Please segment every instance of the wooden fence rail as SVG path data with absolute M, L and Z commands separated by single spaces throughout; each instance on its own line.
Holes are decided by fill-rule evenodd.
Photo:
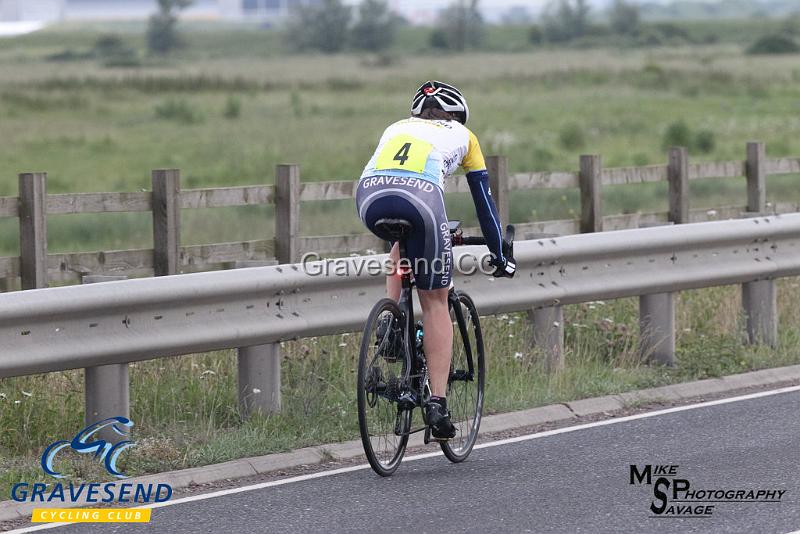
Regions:
M 353 180 L 301 183 L 298 165 L 278 165 L 274 185 L 259 185 L 181 190 L 178 169 L 152 171 L 152 190 L 148 192 L 123 192 L 46 194 L 47 173 L 28 173 L 19 175 L 19 197 L 0 197 L 0 218 L 19 218 L 20 256 L 0 258 L 0 279 L 19 279 L 22 289 L 46 287 L 49 280 L 75 280 L 89 274 L 162 275 L 224 267 L 243 260 L 264 261 L 276 259 L 281 263 L 296 262 L 306 252 L 332 254 L 381 249 L 382 243 L 369 233 L 327 236 L 299 236 L 299 202 L 353 199 L 357 182 Z M 522 222 L 516 225 L 522 238 L 540 234 L 565 234 L 744 217 L 766 212 L 766 176 L 800 173 L 800 157 L 766 159 L 764 143 L 747 143 L 745 160 L 691 164 L 686 149 L 678 147 L 669 150 L 666 163 L 636 167 L 604 168 L 599 155 L 581 155 L 578 172 L 530 172 L 509 174 L 506 157 L 496 156 L 487 158 L 493 194 L 502 219 L 507 222 L 511 196 L 516 190 L 576 188 L 580 190 L 580 217 L 573 219 Z M 146 249 L 47 254 L 47 215 L 117 212 L 151 212 L 153 220 L 153 249 Z M 275 235 L 252 241 L 181 246 L 180 209 L 275 205 Z M 659 182 L 668 181 L 669 210 L 659 213 L 605 214 L 603 208 L 603 188 L 607 186 Z M 690 209 L 688 181 L 711 178 L 745 178 L 747 186 L 746 204 L 708 209 Z M 469 189 L 465 176 L 457 176 L 448 185 L 447 193 L 467 193 Z M 770 206 L 770 213 L 795 212 L 800 208 L 797 204 L 782 202 Z

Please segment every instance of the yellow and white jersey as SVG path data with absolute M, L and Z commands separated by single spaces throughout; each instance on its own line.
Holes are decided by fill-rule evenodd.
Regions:
M 380 175 L 418 177 L 433 182 L 444 190 L 445 179 L 453 173 L 460 164 L 466 172 L 481 171 L 486 169 L 485 162 L 476 136 L 466 127 L 454 120 L 430 120 L 412 117 L 393 123 L 384 131 L 376 150 L 363 171 L 361 178 Z

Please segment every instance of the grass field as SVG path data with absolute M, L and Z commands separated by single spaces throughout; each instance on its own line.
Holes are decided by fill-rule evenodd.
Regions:
M 669 126 L 682 120 L 689 128 L 691 144 L 699 134 L 711 135 L 713 144 L 690 150 L 694 160 L 743 159 L 746 141 L 766 141 L 770 157 L 800 155 L 797 112 L 799 70 L 795 57 L 745 57 L 739 44 L 661 49 L 539 50 L 522 47 L 515 53 L 433 54 L 429 49 L 415 53 L 408 33 L 403 33 L 390 66 L 378 67 L 371 56 L 351 54 L 333 56 L 285 55 L 277 34 L 263 31 L 201 28 L 187 35 L 189 48 L 169 60 L 143 57 L 141 25 L 132 24 L 79 31 L 70 25 L 0 42 L 0 176 L 0 195 L 15 195 L 17 172 L 47 170 L 49 192 L 122 191 L 148 189 L 151 168 L 180 167 L 184 188 L 271 183 L 277 163 L 300 163 L 304 180 L 356 179 L 384 127 L 407 113 L 409 95 L 424 78 L 443 78 L 458 84 L 469 97 L 473 117 L 470 126 L 481 139 L 485 154 L 507 154 L 511 171 L 575 170 L 580 153 L 600 153 L 606 167 L 664 162 Z M 50 248 L 54 251 L 114 249 L 151 246 L 148 214 L 51 217 Z M 184 215 L 183 243 L 190 244 L 263 238 L 273 233 L 269 209 L 215 209 Z M 531 191 L 512 196 L 512 222 L 567 218 L 578 210 L 577 191 Z M 53 61 L 46 58 L 69 49 L 86 53 L 99 36 L 113 29 L 144 58 L 141 68 L 107 68 L 99 60 Z M 300 231 L 306 235 L 363 231 L 349 203 L 320 207 L 319 203 L 305 206 Z M 665 210 L 664 183 L 609 189 L 606 196 L 607 213 Z M 692 182 L 692 205 L 702 207 L 744 203 L 744 179 Z M 772 179 L 767 191 L 771 199 L 800 200 L 796 177 Z M 0 255 L 14 255 L 17 249 L 16 221 L 0 220 Z M 467 196 L 449 200 L 450 216 L 474 222 Z M 517 29 L 510 31 L 508 41 L 520 40 Z
M 141 23 L 79 27 L 65 26 L 0 43 L 0 196 L 16 194 L 16 173 L 37 170 L 49 171 L 49 192 L 128 191 L 147 189 L 152 168 L 180 167 L 184 188 L 271 183 L 277 163 L 300 163 L 304 181 L 356 179 L 386 124 L 406 115 L 410 95 L 422 80 L 441 77 L 460 86 L 469 98 L 473 118 L 470 123 L 488 154 L 508 154 L 511 171 L 576 170 L 580 153 L 602 153 L 606 167 L 663 163 L 676 121 L 688 126 L 692 160 L 743 159 L 746 141 L 765 141 L 771 157 L 800 155 L 800 98 L 798 57 L 745 57 L 741 27 L 714 46 L 651 49 L 539 50 L 527 45 L 523 28 L 488 34 L 488 51 L 444 55 L 432 53 L 417 30 L 402 31 L 388 67 L 370 55 L 287 55 L 276 34 L 247 28 L 193 26 L 188 48 L 168 60 L 144 57 Z M 138 443 L 126 460 L 131 475 L 179 468 L 356 437 L 354 374 L 358 334 L 285 343 L 284 414 L 242 422 L 237 408 L 235 355 L 230 351 L 132 364 L 132 411 Z M 777 350 L 743 346 L 738 287 L 683 292 L 678 301 L 678 366 L 672 370 L 638 363 L 636 302 L 631 299 L 566 307 L 567 369 L 551 376 L 544 373 L 539 355 L 529 347 L 523 315 L 485 318 L 489 359 L 486 408 L 490 413 L 704 377 L 800 362 L 800 316 L 795 303 L 800 295 L 800 280 L 780 281 L 781 346 Z M 81 428 L 83 396 L 81 371 L 0 380 L 0 500 L 14 481 L 42 479 L 36 459 L 46 445 Z M 51 252 L 151 247 L 149 214 L 50 216 L 48 229 Z M 265 238 L 273 233 L 270 207 L 183 211 L 183 243 L 188 244 Z M 512 197 L 512 222 L 572 217 L 579 207 L 576 190 L 516 192 Z M 301 234 L 362 232 L 350 201 L 303 204 Z M 55 61 L 47 58 L 70 49 L 79 56 L 90 50 L 97 38 L 112 30 L 140 53 L 141 67 L 110 69 L 97 60 Z M 604 194 L 607 213 L 666 210 L 666 184 L 608 187 Z M 744 179 L 692 181 L 691 198 L 694 207 L 745 204 Z M 800 201 L 797 176 L 770 178 L 767 200 Z M 0 219 L 0 255 L 17 255 L 17 221 Z M 448 198 L 449 216 L 474 223 L 473 210 L 466 195 Z M 68 469 L 78 478 L 101 479 L 96 465 L 69 458 Z M 701 134 L 714 143 L 697 143 Z

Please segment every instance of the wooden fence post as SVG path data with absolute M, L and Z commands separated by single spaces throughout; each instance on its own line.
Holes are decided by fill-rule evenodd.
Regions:
M 176 169 L 161 169 L 152 171 L 152 205 L 153 227 L 154 257 L 154 276 L 160 276 L 173 275 L 179 273 L 180 257 L 180 171 Z
M 747 340 L 750 344 L 764 344 L 774 347 L 778 344 L 778 330 L 777 293 L 774 280 L 759 280 L 742 284 L 742 304 L 746 322 Z M 745 167 L 747 184 L 747 212 L 762 214 L 766 211 L 766 164 L 765 144 L 758 142 L 748 142 L 746 148 L 747 158 Z
M 19 175 L 19 214 L 21 286 L 22 290 L 48 287 L 47 261 L 47 236 L 46 189 L 47 173 L 24 173 Z
M 689 223 L 689 196 L 688 173 L 688 150 L 684 147 L 673 147 L 669 149 L 667 171 L 669 202 L 669 220 L 675 224 Z
M 130 417 L 129 374 L 129 365 L 125 363 L 88 367 L 84 369 L 85 401 L 85 426 L 113 417 Z M 127 276 L 88 275 L 83 277 L 82 282 L 84 284 L 125 280 Z M 125 438 L 108 429 L 104 429 L 99 436 L 110 442 L 115 443 Z
M 299 207 L 300 185 L 300 173 L 298 165 L 278 165 L 276 169 L 275 198 L 275 240 L 276 258 L 280 264 L 299 262 Z
M 746 146 L 746 152 L 747 156 L 746 165 L 747 195 L 747 212 L 753 212 L 764 213 L 766 210 L 766 171 L 765 164 L 766 160 L 764 143 L 756 142 L 748 142 Z
M 238 348 L 238 387 L 240 411 L 246 418 L 254 413 L 278 413 L 281 408 L 281 351 L 279 343 Z M 299 262 L 299 214 L 300 174 L 298 165 L 278 165 L 276 169 L 275 192 L 275 242 L 276 258 L 279 264 L 294 263 Z
M 580 170 L 579 177 L 581 209 L 580 228 L 580 233 L 603 232 L 602 207 L 602 161 L 600 155 L 580 155 Z
M 643 360 L 669 366 L 675 366 L 675 314 L 673 293 L 639 295 L 639 354 Z M 684 147 L 671 147 L 668 153 L 667 173 L 669 202 L 669 221 L 675 224 L 689 223 L 688 150 Z
M 656 294 L 640 295 L 639 300 L 639 354 L 643 360 L 670 366 L 675 365 L 675 314 L 673 293 L 660 293 Z M 667 173 L 669 202 L 669 221 L 675 224 L 689 223 L 688 150 L 684 147 L 671 147 L 668 153 Z
M 501 223 L 505 225 L 510 224 L 509 185 L 509 180 L 507 162 L 507 156 L 490 156 L 486 158 L 487 171 L 489 175 L 491 194 L 496 205 Z

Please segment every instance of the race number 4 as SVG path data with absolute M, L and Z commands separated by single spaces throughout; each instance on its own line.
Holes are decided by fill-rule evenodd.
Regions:
M 399 135 L 390 139 L 381 150 L 376 160 L 376 170 L 398 169 L 421 173 L 424 171 L 428 157 L 433 148 L 431 144 L 423 140 L 407 135 Z

